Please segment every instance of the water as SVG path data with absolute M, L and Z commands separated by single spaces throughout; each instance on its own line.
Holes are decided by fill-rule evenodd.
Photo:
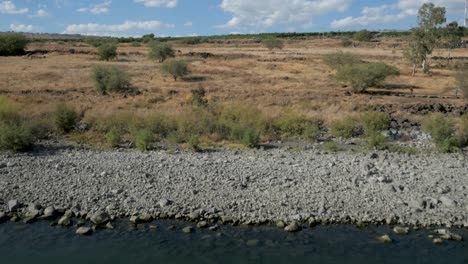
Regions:
M 127 222 L 114 223 L 116 230 L 101 230 L 88 237 L 82 237 L 74 234 L 75 228 L 66 229 L 59 227 L 50 227 L 46 221 L 28 225 L 17 223 L 0 224 L 0 263 L 180 263 L 321 263 L 461 263 L 468 263 L 468 242 L 446 242 L 442 245 L 435 245 L 428 237 L 430 230 L 412 232 L 406 236 L 395 236 L 389 227 L 377 227 L 373 226 L 363 229 L 359 229 L 353 226 L 321 226 L 294 234 L 290 234 L 273 227 L 261 227 L 247 228 L 222 226 L 217 232 L 197 229 L 191 234 L 185 234 L 181 230 L 187 223 L 171 221 L 163 221 L 152 223 L 158 226 L 156 230 L 146 225 L 138 230 L 130 229 Z M 374 238 L 385 233 L 390 234 L 395 241 L 391 244 L 382 244 Z M 468 230 L 455 230 L 461 235 L 468 239 Z M 176 227 L 174 231 L 167 230 L 172 224 Z M 215 236 L 219 232 L 224 234 L 220 237 Z

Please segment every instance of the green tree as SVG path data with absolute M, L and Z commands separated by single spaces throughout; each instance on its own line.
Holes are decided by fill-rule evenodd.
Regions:
M 97 55 L 99 60 L 103 60 L 108 61 L 117 57 L 117 45 L 113 43 L 106 43 L 108 44 L 104 44 L 98 47 L 98 51 Z
M 148 35 L 143 35 L 142 38 L 141 37 L 143 43 L 147 43 L 151 42 L 155 40 L 155 35 L 153 34 L 146 34 Z
M 175 52 L 172 47 L 172 46 L 166 43 L 158 43 L 160 44 L 153 45 L 150 52 L 149 57 L 150 59 L 159 61 L 161 63 L 165 61 L 166 59 L 175 57 Z
M 163 63 L 162 68 L 163 72 L 170 74 L 174 79 L 174 81 L 177 81 L 177 78 L 181 78 L 189 74 L 190 72 L 188 68 L 187 63 L 184 61 L 172 59 L 167 61 Z
M 354 39 L 355 40 L 361 42 L 368 42 L 372 40 L 374 36 L 375 35 L 371 32 L 367 30 L 363 30 L 356 32 L 353 37 Z
M 440 41 L 442 36 L 442 31 L 439 26 L 446 22 L 446 9 L 443 7 L 438 7 L 431 3 L 424 3 L 418 11 L 418 23 L 419 27 L 412 30 L 409 47 L 405 53 L 405 57 L 414 65 L 413 76 L 417 65 L 420 62 L 424 73 L 429 73 L 429 64 L 428 59 L 432 54 L 433 50 Z
M 0 56 L 9 56 L 20 55 L 24 54 L 26 45 L 27 45 L 28 41 L 24 35 L 19 33 L 6 33 L 4 34 L 0 34 Z
M 449 23 L 443 31 L 443 37 L 444 45 L 447 49 L 448 51 L 448 55 L 447 59 L 450 60 L 451 58 L 451 51 L 456 48 L 459 48 L 461 44 L 464 33 L 463 29 L 458 26 L 458 22 L 454 21 L 450 23 Z
M 264 46 L 270 50 L 277 49 L 282 50 L 284 47 L 284 41 L 276 38 L 270 38 L 263 40 L 262 43 Z

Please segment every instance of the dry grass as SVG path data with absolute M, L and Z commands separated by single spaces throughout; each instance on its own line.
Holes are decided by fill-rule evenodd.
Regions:
M 129 44 L 120 44 L 118 60 L 106 63 L 97 61 L 94 53 L 96 49 L 83 44 L 65 44 L 51 43 L 30 45 L 29 50 L 41 49 L 51 51 L 43 58 L 30 59 L 26 57 L 0 57 L 0 93 L 20 103 L 27 114 L 39 116 L 51 111 L 58 102 L 72 104 L 86 116 L 104 115 L 117 111 L 177 113 L 189 102 L 191 89 L 196 88 L 201 82 L 207 91 L 208 101 L 222 104 L 239 103 L 255 106 L 272 118 L 280 116 L 286 110 L 313 118 L 319 117 L 327 123 L 335 120 L 345 113 L 353 112 L 359 105 L 370 104 L 393 104 L 451 102 L 459 105 L 464 101 L 447 98 L 412 98 L 395 96 L 395 94 L 407 94 L 412 86 L 416 95 L 435 95 L 441 97 L 452 97 L 454 81 L 452 72 L 446 69 L 434 69 L 431 77 L 418 72 L 415 77 L 411 77 L 411 66 L 405 64 L 401 55 L 401 47 L 394 52 L 390 46 L 398 41 L 390 39 L 371 47 L 355 48 L 342 48 L 339 40 L 316 39 L 304 41 L 288 41 L 284 50 L 271 52 L 259 44 L 206 44 L 194 46 L 174 45 L 178 57 L 187 61 L 195 79 L 175 82 L 171 78 L 162 74 L 159 65 L 146 58 L 149 51 L 148 47 L 133 47 Z M 369 90 L 375 94 L 345 96 L 346 90 L 329 77 L 334 73 L 322 62 L 321 55 L 338 50 L 348 51 L 361 56 L 365 61 L 381 61 L 397 66 L 401 71 L 402 75 L 388 81 L 388 87 Z M 125 97 L 121 96 L 100 96 L 95 90 L 90 76 L 92 66 L 100 63 L 118 65 L 127 71 L 132 79 L 132 84 L 141 91 L 141 95 Z M 208 52 L 219 56 L 207 58 L 184 56 L 190 52 Z M 455 57 L 468 57 L 468 50 L 460 49 L 451 53 Z M 437 51 L 435 55 L 443 56 L 445 51 Z M 68 53 L 69 49 L 75 49 L 75 54 Z

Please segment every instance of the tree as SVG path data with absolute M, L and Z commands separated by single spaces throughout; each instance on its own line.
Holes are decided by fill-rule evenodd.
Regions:
M 24 35 L 19 33 L 6 33 L 4 34 L 0 34 L 0 56 L 8 56 L 21 55 L 25 53 L 25 48 L 28 42 L 28 41 Z
M 422 68 L 425 73 L 429 73 L 429 65 L 428 58 L 431 56 L 434 49 L 442 37 L 442 32 L 439 27 L 442 24 L 446 22 L 446 9 L 443 7 L 437 7 L 432 3 L 424 3 L 418 11 L 418 21 L 419 27 L 412 30 L 410 41 L 410 46 L 406 52 L 406 56 L 414 66 L 414 73 L 416 68 L 416 63 L 421 63 Z
M 142 42 L 144 43 L 148 43 L 154 41 L 155 37 L 155 35 L 153 34 L 146 34 L 148 35 L 143 35 L 142 38 Z
M 372 40 L 374 36 L 375 35 L 371 32 L 367 30 L 363 30 L 356 32 L 353 37 L 354 39 L 355 40 L 361 42 L 368 42 Z
M 104 44 L 98 47 L 98 51 L 97 55 L 99 60 L 103 60 L 108 61 L 117 57 L 117 45 L 113 43 L 106 43 L 108 44 Z
M 447 59 L 450 60 L 451 58 L 451 50 L 455 49 L 460 47 L 462 40 L 462 38 L 464 35 L 463 29 L 458 26 L 458 22 L 454 21 L 450 23 L 449 23 L 443 31 L 444 46 L 448 49 L 448 55 Z
M 163 63 L 162 68 L 163 71 L 173 76 L 175 82 L 176 80 L 177 82 L 177 78 L 181 78 L 189 74 L 190 72 L 188 68 L 187 63 L 184 61 L 172 59 Z
M 270 38 L 262 41 L 262 44 L 267 48 L 270 50 L 277 49 L 282 50 L 284 47 L 284 41 L 281 40 L 276 38 Z
M 468 70 L 466 69 L 462 69 L 464 70 L 459 70 L 455 75 L 455 77 L 457 88 L 459 88 L 462 92 L 466 100 L 468 100 Z
M 149 58 L 153 60 L 157 60 L 161 63 L 165 61 L 167 58 L 171 58 L 175 57 L 175 52 L 172 47 L 172 46 L 166 43 L 159 43 L 161 44 L 156 44 L 152 46 L 149 56 Z

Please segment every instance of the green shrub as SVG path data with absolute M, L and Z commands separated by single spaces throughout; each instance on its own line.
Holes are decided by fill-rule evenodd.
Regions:
M 113 43 L 107 43 L 98 47 L 97 56 L 99 60 L 103 60 L 108 61 L 113 59 L 117 57 L 117 45 Z
M 25 53 L 25 49 L 28 42 L 28 41 L 24 35 L 19 33 L 3 33 L 1 34 L 0 35 L 0 56 L 9 56 L 22 55 Z
M 282 50 L 284 47 L 284 41 L 280 39 L 274 38 L 267 38 L 269 39 L 264 39 L 262 42 L 263 45 L 270 50 L 277 49 Z
M 373 111 L 371 112 L 367 112 L 363 113 L 361 117 L 363 129 L 364 129 L 364 133 L 368 136 L 370 136 L 374 134 L 379 133 L 388 129 L 390 120 L 387 114 L 383 112 L 377 112 Z
M 459 88 L 461 92 L 462 92 L 465 99 L 466 100 L 468 100 L 468 71 L 467 69 L 463 69 L 456 72 L 455 77 L 457 88 Z
M 453 152 L 457 150 L 460 145 L 459 140 L 455 136 L 455 129 L 453 120 L 445 117 L 442 113 L 433 113 L 428 116 L 423 122 L 422 126 L 424 131 L 430 135 L 434 143 L 438 149 L 442 152 Z
M 71 107 L 63 104 L 59 104 L 56 109 L 55 114 L 55 125 L 57 129 L 61 132 L 66 133 L 68 133 L 72 131 L 76 128 L 78 121 L 79 117 L 76 111 Z
M 251 128 L 246 128 L 248 129 L 244 129 L 243 132 L 241 143 L 245 146 L 251 148 L 253 148 L 257 146 L 260 140 L 260 135 L 256 130 Z
M 353 37 L 354 39 L 355 40 L 361 42 L 367 42 L 372 41 L 372 40 L 374 37 L 374 33 L 371 32 L 367 30 L 363 30 L 356 32 Z
M 4 122 L 0 122 L 0 150 L 25 151 L 29 150 L 32 146 L 35 139 L 32 133 L 31 129 L 21 122 L 20 124 Z
M 339 151 L 339 147 L 337 142 L 333 141 L 330 141 L 323 144 L 323 149 L 328 152 L 337 152 Z
M 335 70 L 345 65 L 351 65 L 358 64 L 362 63 L 362 62 L 359 57 L 351 53 L 347 52 L 339 51 L 340 52 L 336 52 L 323 55 L 322 59 L 326 65 Z
M 353 88 L 354 92 L 364 92 L 367 88 L 376 86 L 381 84 L 387 77 L 392 76 L 399 75 L 399 71 L 396 67 L 390 66 L 384 63 L 379 62 L 377 63 L 357 64 L 353 65 L 345 65 L 338 68 L 335 77 L 336 80 L 345 84 L 349 85 Z
M 197 152 L 201 150 L 200 146 L 200 142 L 199 135 L 193 134 L 195 135 L 191 135 L 188 141 L 188 146 L 189 144 L 190 148 Z
M 458 133 L 457 133 L 460 143 L 462 147 L 468 146 L 468 112 L 461 117 L 460 122 L 458 129 Z
M 383 135 L 380 133 L 374 133 L 370 135 L 369 135 L 367 139 L 367 145 L 370 150 L 374 149 L 381 150 L 385 150 L 387 147 L 387 137 Z
M 341 40 L 341 45 L 344 47 L 349 47 L 353 45 L 353 41 L 349 40 L 351 39 L 345 38 Z
M 135 145 L 139 150 L 144 151 L 150 150 L 155 142 L 155 138 L 151 131 L 148 129 L 141 129 L 136 131 L 134 137 Z
M 106 140 L 107 144 L 111 147 L 117 147 L 120 145 L 121 141 L 121 132 L 116 128 L 112 128 L 106 135 Z
M 196 37 L 189 37 L 191 38 L 186 38 L 179 41 L 178 42 L 182 44 L 192 45 L 196 45 L 209 42 L 208 41 L 208 38 Z
M 130 79 L 127 73 L 123 70 L 115 66 L 110 66 L 98 65 L 93 67 L 92 72 L 92 78 L 95 84 L 95 87 L 99 94 L 105 94 L 113 92 L 119 93 L 123 93 L 131 90 Z
M 131 43 L 131 46 L 134 47 L 141 47 L 141 43 L 137 41 L 135 41 Z
M 149 57 L 150 59 L 159 61 L 161 63 L 165 61 L 166 59 L 175 57 L 175 52 L 172 47 L 172 46 L 166 43 L 157 43 L 159 44 L 152 45 L 151 52 L 150 50 Z
M 174 79 L 174 81 L 177 81 L 177 78 L 181 78 L 189 74 L 190 72 L 188 68 L 187 63 L 184 61 L 172 59 L 172 60 L 165 61 L 162 66 L 162 71 L 171 75 Z
M 318 141 L 320 134 L 321 130 L 319 125 L 314 123 L 310 124 L 308 124 L 305 128 L 303 132 L 303 136 L 305 140 L 312 142 L 314 142 Z
M 340 120 L 337 120 L 331 123 L 330 128 L 330 132 L 334 137 L 349 138 L 353 137 L 353 135 L 357 134 L 357 130 L 358 130 L 360 126 L 358 121 L 354 118 L 350 117 L 347 117 Z
M 208 100 L 204 97 L 206 96 L 206 92 L 204 88 L 200 85 L 198 89 L 191 89 L 192 97 L 191 99 L 192 105 L 199 106 L 207 106 L 208 102 Z

